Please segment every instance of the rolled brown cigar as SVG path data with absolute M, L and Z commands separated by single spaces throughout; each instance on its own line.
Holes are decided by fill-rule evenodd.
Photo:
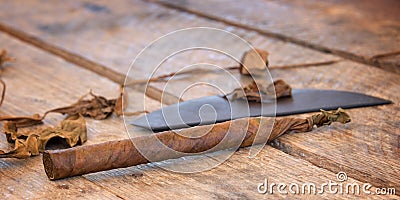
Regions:
M 216 124 L 190 128 L 182 130 L 177 133 L 173 131 L 168 131 L 130 139 L 109 142 L 86 146 L 81 146 L 68 149 L 45 151 L 43 154 L 43 162 L 46 173 L 50 180 L 54 180 L 79 175 L 113 169 L 121 168 L 170 159 L 178 158 L 186 155 L 186 153 L 207 153 L 224 149 L 249 146 L 256 143 L 270 141 L 285 133 L 290 131 L 303 132 L 312 130 L 314 125 L 320 126 L 329 124 L 336 121 L 346 123 L 351 120 L 346 113 L 338 110 L 334 112 L 323 112 L 304 119 L 300 118 L 282 118 L 275 121 L 271 120 L 262 120 L 267 118 L 262 117 L 239 119 Z M 347 117 L 331 117 L 345 114 Z M 199 136 L 197 134 L 202 132 L 206 132 L 206 134 Z M 164 150 L 168 146 L 169 151 Z

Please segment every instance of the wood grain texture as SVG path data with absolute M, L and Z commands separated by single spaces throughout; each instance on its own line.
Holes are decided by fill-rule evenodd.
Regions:
M 35 113 L 42 113 L 49 109 L 74 103 L 80 96 L 86 93 L 91 89 L 95 92 L 110 98 L 118 97 L 119 91 L 119 86 L 105 78 L 71 64 L 40 50 L 1 33 L 0 40 L 2 47 L 8 50 L 12 56 L 18 58 L 15 63 L 5 65 L 2 77 L 7 85 L 6 98 L 1 108 L 0 115 L 31 115 Z M 81 177 L 63 180 L 59 182 L 52 182 L 47 179 L 44 173 L 41 157 L 37 156 L 26 160 L 4 159 L 0 160 L 0 190 L 1 198 L 64 198 L 68 197 L 75 198 L 105 198 L 118 199 L 117 195 L 102 188 Z M 101 122 L 94 120 L 87 119 L 88 135 L 88 141 L 86 145 L 107 141 L 128 138 L 121 118 L 114 116 Z M 45 119 L 45 125 L 57 125 L 64 117 L 60 115 L 52 114 Z M 0 148 L 5 149 L 11 148 L 3 134 L 0 135 Z M 139 93 L 133 91 L 128 91 L 131 98 L 138 98 Z M 154 108 L 158 108 L 159 103 L 153 101 Z M 143 98 L 142 94 L 139 98 Z
M 178 1 L 161 0 L 157 2 L 168 7 L 195 14 L 205 18 L 223 22 L 227 24 L 244 28 L 264 34 L 282 40 L 287 41 L 324 52 L 328 52 L 352 60 L 376 66 L 399 73 L 400 69 L 399 59 L 371 59 L 375 55 L 399 51 L 400 36 L 399 32 L 400 18 L 398 14 L 400 10 L 400 5 L 398 1 L 393 0 L 361 2 L 357 0 L 347 1 L 256 1 L 244 2 L 217 1 L 213 0 L 203 1 L 186 0 Z
M 161 199 L 178 198 L 186 196 L 196 199 L 240 199 L 279 198 L 322 199 L 347 199 L 358 198 L 361 196 L 325 194 L 319 195 L 294 195 L 292 194 L 286 195 L 276 192 L 272 194 L 259 194 L 257 191 L 257 185 L 263 182 L 266 177 L 270 183 L 283 183 L 288 184 L 292 183 L 301 184 L 307 182 L 315 183 L 316 185 L 320 185 L 329 181 L 329 180 L 336 181 L 336 176 L 330 171 L 313 166 L 309 163 L 301 159 L 296 159 L 280 151 L 269 146 L 266 146 L 255 159 L 248 158 L 249 152 L 248 148 L 242 149 L 237 152 L 226 162 L 210 170 L 204 172 L 187 174 L 173 173 L 160 169 L 180 161 L 169 161 L 116 170 L 85 175 L 85 178 L 103 187 L 111 188 L 119 193 L 122 198 L 149 198 Z M 373 199 L 380 197 L 363 195 L 360 197 Z M 364 184 L 360 182 L 350 178 L 348 182 Z M 203 159 L 186 157 L 186 161 L 192 159 Z M 396 196 L 390 196 L 396 199 Z
M 120 199 L 118 196 L 91 182 L 82 177 L 77 177 L 54 182 L 49 181 L 47 177 L 43 173 L 41 156 L 39 156 L 25 160 L 13 160 L 9 159 L 0 161 L 0 182 L 2 186 L 0 188 L 0 197 L 3 199 L 62 199 L 69 198 L 92 199 Z
M 400 173 L 399 152 L 399 136 L 400 122 L 399 105 L 400 79 L 398 75 L 387 73 L 381 70 L 348 62 L 344 62 L 335 65 L 331 68 L 319 68 L 295 69 L 273 74 L 276 76 L 285 76 L 288 83 L 295 87 L 302 88 L 307 87 L 336 89 L 360 92 L 383 98 L 389 99 L 395 103 L 388 105 L 375 107 L 354 109 L 349 110 L 349 113 L 352 117 L 352 122 L 345 126 L 338 129 L 334 127 L 323 130 L 318 130 L 316 134 L 298 134 L 288 135 L 277 139 L 274 144 L 278 148 L 292 155 L 304 158 L 318 166 L 329 169 L 335 172 L 342 170 L 348 172 L 350 176 L 362 181 L 371 182 L 378 186 L 389 185 L 399 188 Z M 313 72 L 313 76 L 309 76 L 311 69 Z M 354 77 L 350 74 L 358 74 Z M 297 81 L 301 78 L 302 82 Z
M 0 30 L 9 34 L 21 40 L 36 46 L 47 51 L 68 61 L 72 63 L 76 64 L 93 72 L 109 79 L 121 85 L 125 84 L 125 80 L 129 81 L 130 79 L 126 75 L 113 70 L 103 65 L 90 60 L 83 57 L 75 53 L 66 50 L 62 48 L 52 44 L 44 41 L 32 35 L 30 35 L 24 32 L 6 25 L 0 23 Z M 163 92 L 149 85 L 146 89 L 142 88 L 135 88 L 144 93 L 151 98 L 159 100 L 162 93 L 165 97 L 165 100 L 163 102 L 166 104 L 172 104 L 181 100 L 172 95 L 167 92 Z
M 4 19 L 1 23 L 4 31 L 15 34 L 5 28 L 9 27 L 20 30 L 23 26 L 23 31 L 43 41 L 57 46 L 107 67 L 120 74 L 125 74 L 134 58 L 144 47 L 165 34 L 179 29 L 198 26 L 213 27 L 229 31 L 247 40 L 258 48 L 266 49 L 271 52 L 269 59 L 271 65 L 281 65 L 296 64 L 308 62 L 319 62 L 337 60 L 337 57 L 307 49 L 285 42 L 263 36 L 257 33 L 198 18 L 193 15 L 182 13 L 153 4 L 140 1 L 130 1 L 126 0 L 116 4 L 105 1 L 99 1 L 87 3 L 83 2 L 66 2 L 63 6 L 56 2 L 50 2 L 44 6 L 38 7 L 34 15 L 26 8 L 40 3 L 35 1 L 26 2 L 27 7 L 19 7 L 17 2 L 4 2 L 0 15 Z M 154 75 L 169 73 L 198 62 L 214 64 L 222 67 L 226 67 L 237 64 L 225 55 L 203 51 L 189 51 L 177 55 L 166 61 Z M 184 99 L 198 97 L 196 88 L 189 93 L 180 95 L 184 88 L 193 83 L 194 79 L 177 82 L 173 82 L 171 86 L 164 89 L 165 84 L 154 84 L 155 88 L 180 96 Z M 132 68 L 132 78 L 140 79 L 147 78 L 155 68 L 150 66 L 141 68 Z M 213 82 L 221 85 L 221 76 L 204 76 L 196 81 Z M 200 85 L 197 90 L 206 90 L 210 94 L 214 94 L 218 91 Z M 91 11 L 87 4 L 103 8 L 102 11 Z M 184 43 L 190 39 L 178 38 L 172 43 Z M 237 50 L 236 55 L 241 56 L 244 50 Z M 151 54 L 159 54 L 162 49 L 158 49 Z M 224 86 L 230 90 L 237 88 L 232 86 Z M 14 10 L 12 13 L 7 10 Z

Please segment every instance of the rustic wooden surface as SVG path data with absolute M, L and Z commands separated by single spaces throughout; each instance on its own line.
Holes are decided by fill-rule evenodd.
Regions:
M 400 72 L 400 65 L 398 57 L 394 58 L 400 54 L 399 44 L 400 40 L 399 32 L 400 18 L 400 2 L 393 0 L 386 0 L 382 1 L 372 0 L 367 2 L 355 0 L 351 1 L 288 1 L 262 1 L 238 2 L 232 3 L 228 0 L 219 1 L 213 0 L 202 1 L 188 0 L 177 1 L 163 0 L 154 0 L 168 7 L 195 14 L 199 16 L 256 31 L 269 36 L 294 43 L 324 52 L 328 52 L 349 59 L 378 66 L 396 72 Z
M 52 56 L 41 50 L 21 42 L 1 32 L 0 39 L 2 47 L 8 49 L 14 57 L 18 58 L 17 63 L 6 65 L 2 78 L 7 84 L 7 90 L 6 99 L 1 109 L 1 115 L 31 115 L 35 113 L 42 113 L 49 109 L 74 103 L 80 96 L 86 93 L 91 89 L 95 92 L 110 98 L 118 96 L 119 90 L 119 86 L 103 77 L 96 75 L 89 71 L 68 63 L 57 57 Z M 94 184 L 82 177 L 78 177 L 58 182 L 52 182 L 48 180 L 44 173 L 41 158 L 38 156 L 26 160 L 4 159 L 0 160 L 0 179 L 1 185 L 0 190 L 1 198 L 62 198 L 63 196 L 95 198 L 99 198 L 116 197 L 116 195 L 103 190 L 100 186 Z M 88 142 L 84 145 L 88 145 L 114 139 L 119 139 L 128 138 L 121 119 L 114 117 L 101 123 L 97 121 L 91 120 L 87 120 L 88 130 Z M 49 125 L 56 125 L 64 117 L 57 115 L 50 115 L 45 122 Z M 3 134 L 2 133 L 0 142 L 2 149 L 10 148 Z M 135 95 L 135 91 L 129 91 L 131 95 Z M 158 102 L 154 102 L 156 107 Z
M 192 174 L 179 174 L 166 171 L 153 164 L 92 174 L 54 182 L 48 181 L 43 171 L 40 156 L 23 161 L 8 159 L 1 160 L 1 197 L 16 198 L 60 198 L 64 196 L 90 198 L 131 198 L 140 197 L 173 198 L 187 196 L 201 198 L 258 198 L 269 197 L 258 194 L 256 186 L 267 177 L 274 182 L 307 182 L 322 183 L 328 180 L 336 180 L 335 173 L 345 171 L 350 177 L 348 181 L 368 182 L 377 187 L 395 187 L 400 192 L 400 138 L 399 109 L 400 76 L 378 68 L 396 72 L 399 61 L 397 54 L 380 58 L 379 63 L 366 61 L 372 56 L 397 51 L 398 35 L 396 15 L 388 13 L 372 15 L 364 19 L 345 10 L 354 9 L 351 4 L 337 4 L 330 2 L 316 4 L 308 3 L 302 5 L 295 2 L 253 2 L 249 4 L 210 4 L 206 6 L 197 5 L 196 1 L 186 1 L 171 9 L 171 5 L 139 1 L 123 1 L 116 3 L 97 1 L 89 2 L 69 1 L 61 4 L 57 2 L 24 1 L 25 6 L 20 6 L 18 2 L 5 1 L 0 8 L 0 30 L 10 35 L 0 34 L 0 48 L 7 48 L 19 61 L 7 66 L 2 76 L 8 86 L 7 99 L 1 109 L 1 114 L 26 114 L 41 113 L 47 109 L 70 104 L 91 88 L 97 93 L 110 97 L 118 96 L 118 86 L 135 55 L 150 42 L 165 34 L 178 29 L 196 26 L 208 26 L 228 30 L 246 39 L 256 47 L 270 51 L 270 65 L 274 66 L 344 59 L 332 65 L 287 69 L 271 69 L 272 78 L 283 78 L 295 88 L 313 88 L 336 89 L 360 92 L 392 100 L 394 104 L 376 107 L 349 110 L 353 120 L 349 125 L 335 125 L 315 130 L 311 133 L 289 134 L 274 141 L 271 146 L 266 146 L 255 159 L 248 158 L 248 149 L 241 150 L 220 166 L 209 171 Z M 114 117 L 103 121 L 88 120 L 89 137 L 87 145 L 99 142 L 127 137 L 121 119 Z M 218 65 L 229 66 L 235 63 L 213 53 L 198 51 L 179 55 L 166 62 L 158 74 L 168 73 L 177 70 L 180 66 L 198 62 L 208 62 Z M 172 94 L 180 94 L 184 85 L 201 80 L 218 84 L 221 79 L 220 75 L 204 75 L 195 78 L 172 81 L 166 91 Z M 214 94 L 218 92 L 203 86 L 191 90 L 181 98 L 187 99 Z M 279 20 L 296 16 L 298 20 L 310 20 L 308 13 L 320 17 L 314 24 L 302 22 L 285 23 Z M 143 101 L 143 90 L 128 89 L 130 99 Z M 324 194 L 323 196 L 301 196 L 305 198 L 356 198 L 352 196 Z M 150 111 L 162 106 L 159 102 L 146 98 L 146 109 Z M 149 69 L 135 69 L 137 78 L 143 78 L 149 74 Z M 129 104 L 129 111 L 143 110 L 143 102 Z M 53 115 L 45 123 L 57 124 L 62 116 Z M 149 134 L 146 130 L 130 127 L 134 135 Z M 246 26 L 232 26 L 230 21 L 240 17 L 239 23 L 248 22 Z M 261 12 L 259 16 L 250 10 L 259 10 L 263 8 L 273 8 L 273 12 Z M 331 15 L 337 16 L 337 30 L 333 32 Z M 285 36 L 287 42 L 273 34 L 266 34 L 265 31 L 276 32 Z M 166 84 L 151 84 L 157 90 L 161 90 Z M 285 10 L 293 10 L 288 17 L 281 13 Z M 176 102 L 178 98 L 171 97 L 167 104 Z M 161 96 L 155 92 L 151 97 L 158 100 Z M 364 16 L 362 11 L 374 8 L 360 8 L 359 15 Z M 8 148 L 2 137 L 1 147 Z M 350 24 L 364 22 L 350 29 Z M 285 195 L 273 194 L 277 198 L 285 198 Z M 333 54 L 323 52 L 325 47 Z M 246 12 L 240 12 L 238 8 L 245 8 Z M 259 20 L 266 20 L 269 24 L 263 24 Z M 371 195 L 363 197 L 374 198 L 380 197 Z M 168 161 L 159 165 L 169 165 Z M 195 16 L 184 11 L 194 12 Z

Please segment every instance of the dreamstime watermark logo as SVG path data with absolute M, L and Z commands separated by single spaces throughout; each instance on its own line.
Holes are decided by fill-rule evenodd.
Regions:
M 161 106 L 170 105 L 162 109 L 162 118 L 159 122 L 165 123 L 169 128 L 174 129 L 179 124 L 185 124 L 187 119 L 181 116 L 180 102 L 178 101 L 171 104 L 171 100 L 168 95 L 174 95 L 181 99 L 190 92 L 193 88 L 202 87 L 212 88 L 213 91 L 218 91 L 218 95 L 222 97 L 237 88 L 241 88 L 255 79 L 262 80 L 264 85 L 268 85 L 273 82 L 267 67 L 261 75 L 240 76 L 238 72 L 234 73 L 222 66 L 207 60 L 207 57 L 229 58 L 240 65 L 243 53 L 250 50 L 256 51 L 248 42 L 236 35 L 227 31 L 214 28 L 198 27 L 179 30 L 165 35 L 152 42 L 139 53 L 132 63 L 127 75 L 125 85 L 129 84 L 129 80 L 144 79 L 151 80 L 158 75 L 174 72 L 177 74 L 200 69 L 198 73 L 188 75 L 184 78 L 176 80 L 174 76 L 156 85 L 150 81 L 137 87 L 143 87 L 146 93 L 151 93 L 148 88 L 155 87 L 162 90 L 161 101 Z M 195 153 L 189 153 L 185 150 L 180 151 L 178 147 L 170 144 L 166 144 L 153 134 L 149 134 L 150 139 L 145 143 L 138 140 L 132 140 L 137 150 L 148 160 L 152 162 L 162 160 L 163 155 L 171 155 L 175 158 L 194 156 L 205 153 L 213 153 L 199 159 L 181 159 L 174 164 L 156 163 L 160 167 L 171 171 L 187 173 L 209 170 L 225 161 L 239 148 L 246 135 L 248 123 L 238 120 L 232 120 L 224 138 L 211 148 Z M 194 114 L 203 122 L 211 125 L 198 127 L 194 133 L 186 130 L 177 130 L 173 132 L 184 139 L 195 139 L 209 134 L 217 120 L 218 114 L 215 107 L 209 104 L 204 104 Z M 268 122 L 262 122 L 263 129 L 258 132 L 255 139 L 258 145 L 251 145 L 249 157 L 255 157 L 265 144 L 271 132 L 274 120 L 273 115 Z M 195 57 L 197 52 L 207 52 L 199 56 L 206 59 L 192 64 L 191 58 Z M 135 106 L 142 102 L 143 110 L 147 110 L 148 102 L 147 98 L 143 96 L 143 102 L 135 101 Z M 268 108 L 270 113 L 275 113 L 276 107 L 276 101 L 271 99 L 271 104 Z M 265 66 L 265 63 L 259 55 L 252 64 Z M 247 109 L 240 109 L 241 114 L 250 116 L 250 108 L 246 101 Z M 231 101 L 227 99 L 231 108 L 227 109 L 234 117 L 236 108 L 231 106 Z M 129 138 L 137 137 L 136 133 L 127 127 Z M 208 76 L 202 76 L 203 71 L 216 71 Z M 146 116 L 147 127 L 151 127 L 152 122 Z M 124 116 L 125 125 L 128 127 L 130 123 Z M 230 131 L 235 126 L 243 128 Z M 165 66 L 164 64 L 171 60 L 175 61 Z M 204 96 L 209 96 L 205 91 Z
M 305 182 L 300 184 L 296 183 L 277 183 L 269 182 L 267 178 L 264 179 L 264 182 L 258 184 L 257 189 L 258 193 L 265 194 L 272 194 L 276 193 L 283 194 L 300 194 L 321 195 L 325 193 L 329 194 L 352 195 L 395 195 L 395 188 L 389 187 L 375 188 L 374 189 L 370 183 L 365 183 L 361 184 L 356 182 L 347 182 L 348 178 L 346 172 L 339 172 L 336 176 L 337 180 L 335 181 L 329 180 L 328 182 L 324 182 L 320 184 L 309 182 Z

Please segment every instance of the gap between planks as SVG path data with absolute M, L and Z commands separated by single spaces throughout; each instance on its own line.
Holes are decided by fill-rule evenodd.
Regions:
M 223 23 L 227 25 L 233 26 L 247 30 L 254 31 L 263 35 L 280 40 L 285 42 L 289 42 L 300 46 L 318 51 L 324 53 L 328 53 L 334 55 L 360 63 L 365 64 L 383 69 L 391 72 L 400 73 L 398 67 L 392 64 L 385 63 L 381 63 L 376 61 L 375 56 L 368 58 L 349 52 L 341 50 L 331 48 L 321 45 L 310 43 L 304 40 L 298 39 L 282 34 L 270 31 L 265 30 L 248 25 L 242 23 L 224 19 L 220 17 L 204 13 L 182 6 L 156 0 L 143 0 L 143 1 L 152 3 L 156 4 L 172 9 L 182 12 L 190 14 L 210 20 Z M 390 52 L 384 55 L 393 53 L 397 54 L 399 52 Z
M 55 45 L 51 44 L 40 39 L 39 38 L 19 30 L 6 25 L 0 22 L 0 31 L 1 31 L 24 42 L 32 45 L 37 47 L 58 57 L 62 58 L 68 62 L 75 64 L 80 67 L 84 68 L 108 79 L 121 85 L 124 85 L 125 80 L 126 76 L 123 74 L 115 71 L 103 65 L 90 60 L 82 56 Z M 143 87 L 136 87 L 134 88 L 142 92 L 145 92 L 147 96 L 162 103 L 167 105 L 174 104 L 183 100 L 167 92 L 158 89 L 147 84 L 147 88 Z

